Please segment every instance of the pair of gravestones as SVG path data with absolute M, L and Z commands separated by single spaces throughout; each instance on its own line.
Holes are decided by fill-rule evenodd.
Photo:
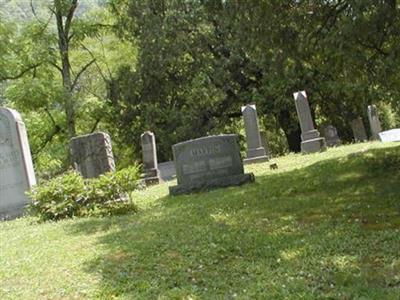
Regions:
M 369 105 L 367 111 L 371 134 L 371 140 L 379 140 L 383 142 L 387 142 L 400 141 L 400 129 L 394 129 L 386 131 L 382 131 L 381 123 L 380 122 L 377 109 L 375 105 Z M 355 141 L 360 142 L 367 141 L 368 137 L 364 125 L 363 121 L 360 117 L 352 121 L 351 125 L 353 132 Z
M 24 124 L 19 113 L 11 109 L 4 108 L 0 108 L 0 219 L 8 219 L 13 218 L 21 214 L 25 206 L 29 202 L 25 193 L 36 183 L 31 154 L 26 131 Z M 114 170 L 114 162 L 111 147 L 111 139 L 107 134 L 99 133 L 71 139 L 71 156 L 75 163 L 76 168 L 84 177 L 88 178 L 95 177 L 105 172 Z
M 378 140 L 379 138 L 379 133 L 382 131 L 379 118 L 378 115 L 377 109 L 375 105 L 369 105 L 367 111 L 368 117 L 371 133 L 371 139 L 374 140 Z M 363 121 L 361 117 L 358 117 L 351 122 L 351 126 L 353 133 L 355 142 L 363 142 L 368 140 L 368 138 L 365 127 Z

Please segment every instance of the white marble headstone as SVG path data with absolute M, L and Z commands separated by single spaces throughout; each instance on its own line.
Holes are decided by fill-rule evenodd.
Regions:
M 400 129 L 391 129 L 393 130 L 384 131 L 379 133 L 379 138 L 381 142 L 400 142 Z
M 14 217 L 22 213 L 24 207 L 29 201 L 25 194 L 36 182 L 28 140 L 25 126 L 19 113 L 14 110 L 0 107 L 0 219 Z

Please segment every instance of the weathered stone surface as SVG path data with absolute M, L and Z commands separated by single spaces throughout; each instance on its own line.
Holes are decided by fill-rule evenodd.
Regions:
M 384 131 L 379 133 L 379 140 L 382 142 L 400 142 L 400 129 L 391 129 L 393 130 Z
M 369 105 L 368 108 L 368 117 L 370 125 L 371 135 L 371 139 L 374 140 L 379 140 L 379 134 L 382 130 L 381 126 L 377 109 L 375 105 Z
M 173 161 L 166 161 L 168 162 L 163 162 L 158 164 L 158 170 L 159 168 L 160 176 L 161 180 L 166 181 L 168 181 L 174 179 L 176 176 L 176 172 L 175 165 Z
M 111 139 L 109 135 L 102 132 L 95 133 L 76 137 L 70 140 L 70 152 L 72 161 L 74 162 L 75 168 L 84 178 L 93 178 L 105 173 L 115 171 L 115 166 L 112 148 Z
M 23 208 L 29 201 L 25 194 L 36 182 L 28 140 L 25 126 L 19 113 L 13 110 L 5 108 L 0 108 L 0 219 L 6 219 L 13 218 L 23 213 Z
M 302 133 L 301 136 L 302 141 L 301 144 L 301 148 L 303 153 L 310 153 L 327 150 L 326 149 L 325 139 L 320 137 L 320 133 L 315 129 L 306 93 L 305 91 L 301 91 L 293 94 L 295 101 L 296 108 Z
M 157 184 L 160 180 L 158 166 L 157 157 L 156 142 L 154 133 L 149 131 L 145 131 L 141 136 L 141 141 L 143 161 L 143 165 L 145 173 L 145 180 L 146 184 Z
M 260 133 L 261 144 L 264 149 L 265 149 L 266 155 L 267 156 L 269 156 L 269 151 L 267 135 L 265 131 L 261 130 L 260 129 L 259 135 Z
M 368 140 L 368 139 L 363 121 L 360 117 L 355 119 L 351 122 L 351 126 L 353 133 L 355 142 L 364 142 Z
M 324 128 L 324 136 L 326 141 L 326 145 L 329 147 L 332 147 L 337 146 L 341 144 L 341 141 L 338 135 L 336 127 L 332 126 L 333 125 L 329 125 L 325 127 Z
M 245 164 L 252 163 L 268 161 L 268 157 L 266 155 L 266 150 L 262 145 L 261 140 L 258 123 L 256 107 L 255 105 L 246 105 L 241 108 L 244 121 L 246 136 L 247 148 L 246 155 L 246 159 L 243 161 Z
M 209 136 L 176 144 L 172 147 L 177 175 L 178 186 L 170 187 L 170 194 L 174 195 L 207 189 L 217 187 L 223 187 L 231 185 L 237 185 L 254 181 L 254 174 L 244 174 L 243 164 L 240 156 L 240 152 L 237 140 L 237 135 L 229 135 Z

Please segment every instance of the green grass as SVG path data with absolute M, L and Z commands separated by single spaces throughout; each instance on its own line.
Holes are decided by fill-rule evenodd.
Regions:
M 256 175 L 256 183 L 185 196 L 169 197 L 167 184 L 163 184 L 135 193 L 140 209 L 139 213 L 120 217 L 79 219 L 39 224 L 32 217 L 0 223 L 0 299 L 231 299 L 400 299 L 400 144 L 368 143 L 341 147 L 313 155 L 292 155 L 272 160 L 280 166 L 278 170 L 270 171 L 268 163 L 245 167 Z

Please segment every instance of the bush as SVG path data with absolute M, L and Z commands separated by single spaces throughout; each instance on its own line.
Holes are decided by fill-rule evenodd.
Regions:
M 114 173 L 108 173 L 93 179 L 83 179 L 80 174 L 74 171 L 69 171 L 44 183 L 33 187 L 28 196 L 33 200 L 30 206 L 31 213 L 38 216 L 42 221 L 51 220 L 58 220 L 75 216 L 100 216 L 120 214 L 137 211 L 137 207 L 129 196 L 130 193 L 138 187 L 138 179 L 139 177 L 138 166 L 133 166 Z

